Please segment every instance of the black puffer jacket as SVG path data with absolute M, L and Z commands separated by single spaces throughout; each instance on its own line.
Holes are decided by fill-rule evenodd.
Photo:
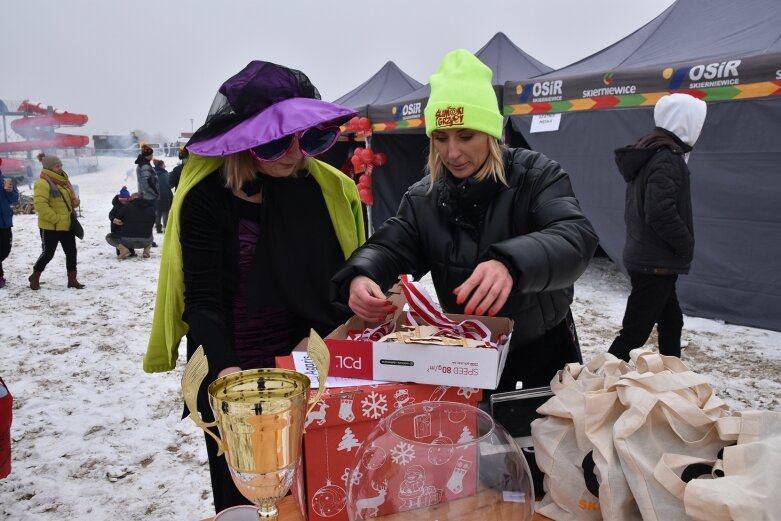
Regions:
M 119 201 L 119 196 L 115 195 L 112 200 L 112 208 L 108 215 L 108 217 L 111 223 L 110 226 L 111 233 L 118 233 L 120 229 L 120 226 L 112 222 L 115 217 L 116 219 L 116 214 L 119 208 L 125 205 Z
M 154 169 L 157 179 L 159 195 L 157 202 L 158 208 L 162 210 L 170 210 L 171 204 L 172 204 L 173 194 L 170 184 L 169 172 L 162 167 L 155 166 Z
M 118 227 L 116 234 L 121 237 L 132 238 L 151 238 L 155 219 L 154 202 L 141 198 L 135 198 L 123 205 L 120 205 L 114 215 L 117 218 L 123 221 L 123 225 Z
M 504 155 L 508 186 L 488 181 L 459 181 L 446 171 L 429 192 L 430 176 L 426 177 L 411 187 L 402 200 L 397 216 L 390 219 L 352 256 L 334 278 L 335 300 L 345 303 L 349 295 L 349 282 L 358 274 L 367 275 L 386 290 L 395 282 L 399 274 L 410 273 L 417 279 L 430 270 L 440 304 L 446 312 L 463 313 L 465 307 L 456 303 L 453 290 L 468 278 L 480 262 L 495 259 L 505 263 L 514 278 L 515 286 L 499 315 L 515 320 L 512 347 L 538 338 L 565 318 L 573 295 L 573 284 L 586 268 L 598 244 L 598 239 L 590 223 L 583 214 L 573 193 L 568 176 L 559 164 L 538 153 L 523 149 L 508 149 Z
M 625 209 L 626 239 L 623 258 L 627 270 L 656 274 L 683 274 L 688 273 L 693 256 L 694 241 L 690 186 L 690 174 L 683 155 L 692 149 L 671 133 L 661 128 L 657 128 L 633 146 L 621 148 L 615 151 L 615 159 L 621 174 L 627 182 Z

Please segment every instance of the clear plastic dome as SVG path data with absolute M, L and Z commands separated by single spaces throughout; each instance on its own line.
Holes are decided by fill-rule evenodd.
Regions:
M 517 521 L 531 520 L 533 516 L 534 490 L 528 465 L 512 437 L 486 413 L 470 405 L 448 402 L 422 402 L 401 408 L 380 422 L 364 442 L 355 456 L 347 485 L 347 508 L 350 521 L 387 516 L 400 512 L 415 511 L 414 519 L 442 521 L 480 517 L 492 521 L 512 520 Z

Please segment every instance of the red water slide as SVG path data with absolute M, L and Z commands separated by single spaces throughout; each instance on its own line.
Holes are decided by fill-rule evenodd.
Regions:
M 83 126 L 88 120 L 88 116 L 81 114 L 76 114 L 55 110 L 50 114 L 46 106 L 25 100 L 20 105 L 16 112 L 21 112 L 35 114 L 30 117 L 22 117 L 11 122 L 11 128 L 18 134 L 26 138 L 26 141 L 0 143 L 0 152 L 10 152 L 60 148 L 77 148 L 86 146 L 89 142 L 89 138 L 85 136 L 55 133 L 54 128 L 66 126 Z
M 6 177 L 14 177 L 26 175 L 26 170 L 29 163 L 27 160 L 21 160 L 17 159 L 0 157 L 0 170 Z

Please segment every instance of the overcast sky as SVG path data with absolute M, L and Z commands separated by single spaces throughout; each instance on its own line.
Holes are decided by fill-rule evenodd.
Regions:
M 641 27 L 672 4 L 673 0 L 424 0 L 285 0 L 281 1 L 203 0 L 4 0 L 0 9 L 0 99 L 18 101 L 26 98 L 62 110 L 89 115 L 89 124 L 72 132 L 87 135 L 106 133 L 124 134 L 137 129 L 172 140 L 202 123 L 220 83 L 257 58 L 304 70 L 326 100 L 333 100 L 355 88 L 390 60 L 423 84 L 447 52 L 458 47 L 476 51 L 500 30 L 525 52 L 555 69 L 595 53 Z

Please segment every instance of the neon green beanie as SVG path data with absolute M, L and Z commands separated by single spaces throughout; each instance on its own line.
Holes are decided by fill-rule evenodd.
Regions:
M 430 76 L 431 93 L 424 111 L 426 133 L 429 138 L 434 130 L 453 128 L 465 128 L 480 131 L 499 139 L 502 132 L 503 118 L 498 108 L 497 98 L 492 85 L 492 71 L 469 51 L 459 48 L 447 54 L 441 63 L 437 72 Z

